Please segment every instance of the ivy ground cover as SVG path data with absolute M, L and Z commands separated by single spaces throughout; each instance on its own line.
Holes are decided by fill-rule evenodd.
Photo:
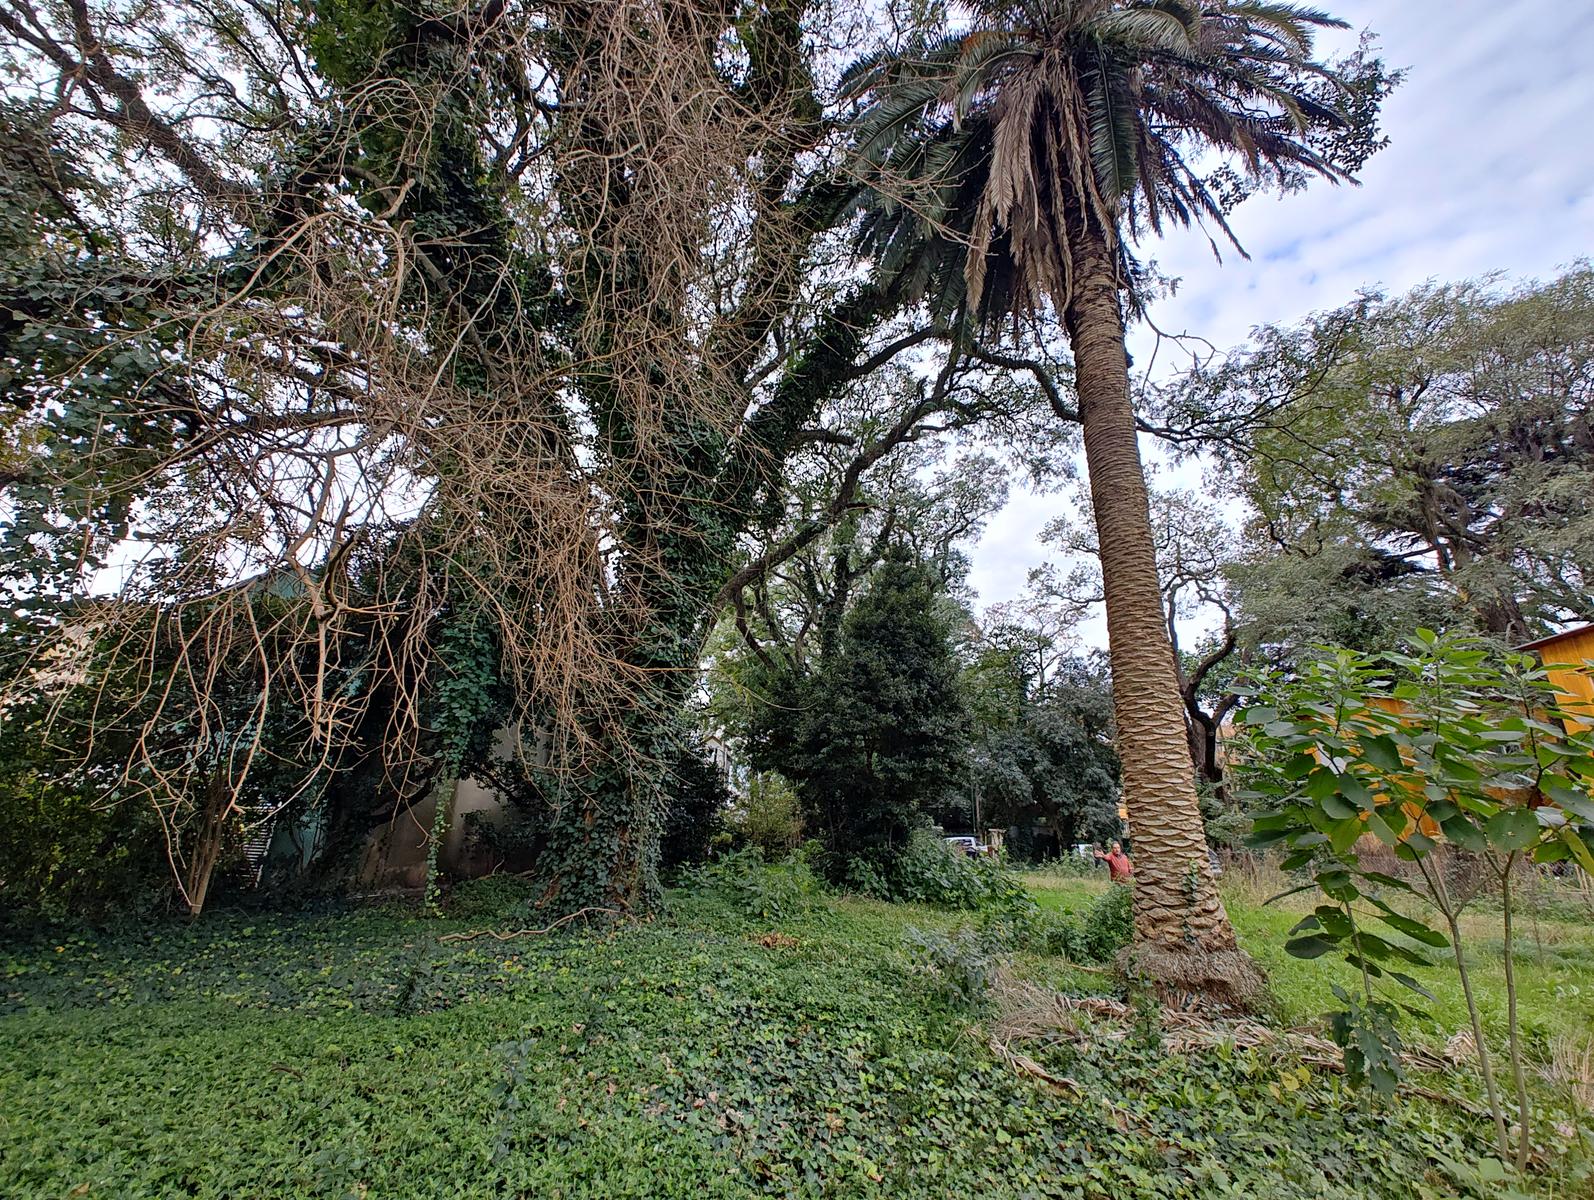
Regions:
M 1443 1165 L 1477 1158 L 1488 1132 L 1461 1113 L 1424 1102 L 1380 1103 L 1298 1063 L 1241 1050 L 1186 1056 L 1162 1052 L 1150 1032 L 1048 1055 L 1047 1070 L 1068 1075 L 1071 1089 L 1047 1087 L 994 1058 L 980 1033 L 981 1011 L 950 1007 L 914 973 L 903 947 L 906 927 L 946 928 L 952 917 L 915 906 L 829 899 L 774 926 L 704 894 L 675 893 L 667 918 L 644 924 L 510 940 L 441 941 L 442 935 L 513 922 L 510 911 L 432 922 L 389 911 L 277 916 L 218 914 L 202 923 L 115 934 L 51 931 L 10 938 L 0 971 L 0 1195 L 7 1197 L 667 1197 L 820 1196 L 1143 1197 L 1451 1197 L 1473 1188 Z

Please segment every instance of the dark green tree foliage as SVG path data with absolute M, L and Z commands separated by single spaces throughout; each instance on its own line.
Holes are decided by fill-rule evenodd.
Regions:
M 660 843 L 660 867 L 666 872 L 707 860 L 714 838 L 723 831 L 731 797 L 725 777 L 709 756 L 707 748 L 699 737 L 683 732 L 677 756 L 667 776 Z
M 1111 691 L 1105 666 L 1096 660 L 1062 656 L 1050 660 L 1043 678 L 1034 669 L 1033 632 L 998 626 L 987 638 L 987 645 L 965 671 L 964 686 L 976 715 L 970 774 L 973 787 L 978 789 L 984 827 L 1017 828 L 1016 852 L 1028 854 L 1034 823 L 1045 822 L 1062 849 L 1081 841 L 1105 841 L 1122 835 L 1119 815 L 1119 759 L 1113 746 Z
M 922 808 L 956 784 L 962 771 L 969 724 L 935 575 L 901 547 L 893 547 L 872 574 L 865 592 L 845 615 L 836 647 L 807 676 L 788 670 L 772 681 L 771 702 L 754 728 L 751 749 L 756 767 L 777 769 L 797 786 L 804 810 L 807 834 L 824 842 L 836 875 L 854 858 L 884 860 L 903 845 Z
M 81 724 L 85 699 L 81 694 L 65 698 L 71 709 L 61 722 L 53 707 L 62 697 L 40 691 L 9 704 L 0 725 L 0 842 L 0 914 L 13 919 L 39 915 L 54 917 L 70 913 L 93 916 L 142 910 L 158 902 L 171 883 L 160 854 L 161 832 L 158 823 L 144 810 L 110 802 L 104 793 L 113 780 L 108 770 L 84 770 L 80 747 L 65 746 L 51 731 Z

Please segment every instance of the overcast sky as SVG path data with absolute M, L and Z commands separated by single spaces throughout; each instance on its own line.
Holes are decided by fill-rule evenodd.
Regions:
M 1164 331 L 1196 333 L 1225 349 L 1243 341 L 1256 324 L 1287 321 L 1347 302 L 1366 285 L 1400 291 L 1427 280 L 1459 280 L 1498 270 L 1518 279 L 1546 277 L 1594 248 L 1594 0 L 1322 0 L 1322 7 L 1378 35 L 1385 62 L 1407 70 L 1406 80 L 1386 104 L 1383 126 L 1392 142 L 1366 166 L 1360 187 L 1317 185 L 1301 195 L 1250 199 L 1236 214 L 1232 225 L 1251 256 L 1248 262 L 1229 252 L 1218 265 L 1202 233 L 1180 231 L 1139 251 L 1181 281 L 1177 294 L 1154 307 L 1154 319 Z M 1047 558 L 1037 534 L 1063 501 L 1018 492 L 975 549 L 972 581 L 984 606 L 1010 599 L 1022 590 L 1027 571 Z M 1321 42 L 1328 54 L 1355 46 L 1354 31 Z M 1086 641 L 1104 645 L 1104 628 L 1097 622 L 1083 632 Z

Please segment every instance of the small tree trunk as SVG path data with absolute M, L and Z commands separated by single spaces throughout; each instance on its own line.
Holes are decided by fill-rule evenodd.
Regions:
M 1514 937 L 1512 876 L 1518 857 L 1516 852 L 1510 852 L 1500 873 L 1502 885 L 1503 942 L 1503 964 L 1508 1003 L 1507 1014 L 1508 1048 L 1518 1109 L 1518 1139 L 1515 1164 L 1519 1173 L 1525 1169 L 1531 1149 L 1531 1112 L 1521 1048 L 1520 1024 L 1518 1010 L 1518 992 L 1514 969 Z
M 191 852 L 188 868 L 183 881 L 183 891 L 191 918 L 197 918 L 203 911 L 214 870 L 219 860 L 225 831 L 225 821 L 231 807 L 225 774 L 219 771 L 207 785 L 205 806 Z
M 1149 980 L 1169 999 L 1193 998 L 1225 1008 L 1252 1008 L 1265 986 L 1261 972 L 1238 946 L 1212 876 L 1194 782 L 1184 710 L 1159 587 L 1147 493 L 1130 398 L 1124 329 L 1114 263 L 1104 240 L 1086 229 L 1073 236 L 1074 290 L 1064 315 L 1074 359 L 1092 503 L 1097 527 L 1106 603 L 1114 705 L 1125 795 L 1135 847 L 1135 940 L 1124 966 Z

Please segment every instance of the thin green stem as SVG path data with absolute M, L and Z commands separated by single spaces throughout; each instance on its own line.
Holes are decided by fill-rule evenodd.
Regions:
M 1530 1147 L 1530 1115 L 1524 1068 L 1522 1059 L 1517 997 L 1513 958 L 1514 952 L 1513 901 L 1511 878 L 1518 852 L 1512 851 L 1507 856 L 1504 869 L 1501 874 L 1504 947 L 1504 971 L 1507 1000 L 1507 1023 L 1508 1043 L 1518 1110 L 1518 1142 L 1515 1161 L 1519 1172 L 1525 1167 Z
M 1481 1018 L 1466 961 L 1458 911 L 1452 902 L 1440 871 L 1430 866 L 1425 858 L 1419 857 L 1416 861 L 1428 885 L 1433 901 L 1446 920 L 1449 931 L 1458 974 L 1461 983 L 1489 1108 L 1496 1127 L 1497 1143 L 1502 1159 L 1510 1155 L 1509 1132 L 1495 1082 L 1492 1065 L 1485 1041 Z

